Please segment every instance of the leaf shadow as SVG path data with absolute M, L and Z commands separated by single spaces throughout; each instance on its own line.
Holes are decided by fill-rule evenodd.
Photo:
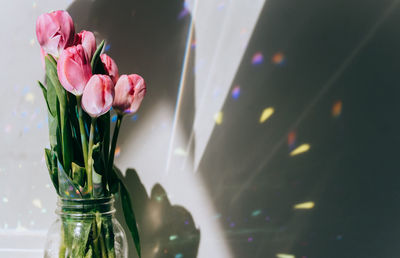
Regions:
M 135 169 L 129 168 L 126 172 L 124 178 L 122 174 L 118 176 L 123 180 L 124 184 L 129 185 L 128 189 L 138 226 L 141 241 L 142 257 L 148 258 L 167 257 L 196 257 L 198 252 L 200 237 L 200 231 L 196 226 L 191 213 L 181 206 L 171 204 L 167 193 L 163 187 L 158 183 L 153 186 L 149 197 Z M 129 257 L 136 257 L 135 249 L 132 238 L 126 226 L 119 197 L 117 198 L 116 207 L 117 208 L 116 217 L 124 228 L 127 234 L 130 252 Z

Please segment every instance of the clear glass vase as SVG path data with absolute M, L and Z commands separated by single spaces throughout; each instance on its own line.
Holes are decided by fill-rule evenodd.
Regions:
M 48 232 L 45 247 L 44 258 L 84 258 L 88 257 L 99 258 L 128 258 L 128 249 L 126 235 L 121 225 L 114 217 L 115 210 L 114 205 L 114 197 L 106 197 L 97 199 L 71 199 L 59 198 L 56 211 L 58 215 L 57 220 L 53 223 Z

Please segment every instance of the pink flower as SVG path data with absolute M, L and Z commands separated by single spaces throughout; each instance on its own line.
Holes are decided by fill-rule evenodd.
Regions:
M 91 67 L 84 50 L 82 45 L 78 45 L 67 48 L 61 54 L 57 64 L 57 69 L 58 75 L 60 82 L 65 89 L 73 94 L 77 96 L 82 95 L 84 89 L 87 83 L 92 76 Z
M 115 62 L 112 58 L 105 54 L 102 54 L 100 57 L 105 69 L 107 73 L 111 78 L 114 83 L 115 84 L 116 84 L 119 78 L 118 68 Z
M 139 108 L 142 101 L 146 93 L 146 85 L 144 79 L 140 76 L 136 74 L 129 75 L 122 75 L 119 79 L 115 87 L 115 96 L 113 104 L 113 108 L 118 112 L 124 114 L 132 114 L 136 112 Z
M 75 35 L 75 39 L 74 44 L 75 45 L 81 44 L 83 47 L 87 55 L 89 61 L 91 60 L 96 50 L 96 41 L 93 32 L 82 30 L 81 32 Z
M 65 11 L 56 11 L 49 13 L 45 13 L 39 16 L 36 22 L 36 32 L 37 38 L 39 43 L 46 53 L 52 54 L 53 56 L 58 57 L 60 52 L 73 44 L 75 31 L 74 26 L 72 19 L 69 14 Z
M 98 117 L 104 114 L 109 111 L 112 105 L 114 96 L 114 85 L 111 79 L 108 75 L 104 75 L 96 74 L 91 77 L 84 90 L 81 103 L 84 110 L 92 117 Z

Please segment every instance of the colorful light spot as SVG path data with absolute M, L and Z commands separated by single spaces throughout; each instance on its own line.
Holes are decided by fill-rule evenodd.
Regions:
M 120 147 L 116 147 L 114 157 L 117 157 L 115 158 L 119 157 L 121 149 L 120 151 Z
M 253 237 L 248 237 L 247 241 L 250 242 L 254 241 L 253 240 Z
M 33 2 L 32 7 L 35 8 L 37 7 L 37 3 L 35 2 Z
M 8 201 L 9 201 L 7 197 L 3 197 L 3 199 L 2 197 L 3 203 L 8 203 Z
M 36 96 L 32 93 L 27 93 L 25 96 L 25 101 L 30 103 L 34 103 L 35 97 Z
M 111 119 L 112 122 L 116 122 L 118 117 L 117 115 L 113 115 Z
M 33 205 L 37 208 L 41 209 L 42 208 L 42 204 L 40 199 L 34 199 L 32 202 Z
M 259 123 L 263 123 L 274 113 L 274 109 L 275 108 L 269 107 L 265 109 L 264 109 L 260 117 L 259 122 Z
M 111 49 L 111 44 L 107 44 L 105 47 L 106 48 L 103 50 L 108 51 Z
M 263 63 L 264 58 L 261 52 L 256 52 L 253 56 L 252 58 L 252 62 L 253 66 L 257 66 Z
M 183 148 L 179 147 L 180 148 L 176 148 L 174 151 L 174 155 L 179 156 L 187 156 L 187 154 L 185 150 Z
M 299 204 L 294 205 L 294 209 L 310 209 L 314 208 L 315 205 L 314 202 L 310 201 L 310 202 L 299 203 Z
M 295 156 L 306 152 L 310 149 L 310 145 L 308 144 L 303 144 L 297 147 L 297 148 L 290 152 L 290 156 Z
M 181 20 L 185 17 L 190 13 L 188 9 L 185 7 L 183 7 L 183 8 L 178 15 L 177 19 L 180 20 Z
M 254 210 L 251 215 L 254 217 L 255 217 L 261 214 L 261 210 Z
M 343 101 L 339 100 L 335 102 L 332 107 L 332 116 L 336 118 L 339 117 L 342 111 L 342 102 Z
M 218 4 L 217 9 L 220 10 L 224 9 L 225 5 L 225 2 L 222 2 Z
M 239 98 L 240 94 L 240 86 L 236 85 L 238 86 L 236 86 L 232 89 L 232 93 L 230 94 L 232 94 L 232 98 L 236 100 L 237 99 Z
M 8 125 L 6 125 L 4 129 L 5 133 L 10 133 L 12 129 L 12 127 L 9 123 Z
M 178 237 L 177 235 L 171 235 L 169 238 L 170 241 L 176 240 Z
M 284 54 L 282 52 L 278 52 L 276 53 L 272 56 L 271 60 L 273 64 L 281 66 L 284 65 L 286 60 Z
M 175 258 L 183 258 L 184 257 L 183 254 L 179 253 L 175 255 Z
M 222 124 L 223 120 L 223 113 L 221 112 L 219 112 L 215 114 L 214 117 L 215 123 L 218 125 Z
M 196 40 L 193 39 L 191 44 L 191 48 L 195 48 L 196 46 Z
M 293 131 L 289 133 L 288 136 L 288 145 L 290 150 L 293 150 L 295 145 L 296 139 L 296 133 Z
M 277 256 L 275 257 L 280 258 L 295 258 L 295 256 L 291 254 L 279 253 L 275 255 Z
M 131 121 L 137 121 L 138 117 L 138 115 L 136 114 L 134 114 L 131 119 L 133 120 Z

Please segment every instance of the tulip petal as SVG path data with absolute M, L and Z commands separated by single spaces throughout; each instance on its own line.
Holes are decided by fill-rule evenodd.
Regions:
M 82 100 L 82 108 L 92 117 L 98 117 L 104 114 L 109 111 L 113 102 L 114 94 L 114 86 L 112 81 L 110 77 L 106 75 L 102 75 L 96 74 L 91 77 L 86 86 L 83 93 Z
M 116 84 L 119 78 L 119 75 L 118 68 L 114 60 L 106 54 L 102 54 L 100 57 L 105 69 L 107 73 L 111 78 L 114 83 L 115 84 Z
M 71 16 L 65 11 L 54 11 L 56 12 L 46 13 L 39 16 L 36 22 L 36 35 L 39 43 L 46 53 L 49 53 L 57 57 L 61 51 L 67 47 L 72 45 L 74 38 L 75 31 L 73 22 Z
M 113 108 L 118 112 L 124 114 L 132 114 L 137 112 L 146 93 L 146 85 L 143 78 L 135 73 L 130 75 L 122 75 L 117 82 L 115 89 L 115 96 L 113 104 Z
M 69 85 L 73 85 L 73 89 L 70 90 L 73 91 L 77 94 L 81 95 L 86 84 L 86 82 L 81 78 L 84 78 L 84 72 L 81 67 L 78 63 L 71 59 L 67 59 L 64 65 L 63 73 L 64 73 Z
M 89 62 L 87 60 L 86 54 L 81 45 L 79 45 L 66 48 L 61 54 L 57 64 L 57 71 L 59 78 L 60 82 L 66 90 L 70 92 L 75 95 L 82 95 L 84 89 L 86 85 L 92 74 Z

